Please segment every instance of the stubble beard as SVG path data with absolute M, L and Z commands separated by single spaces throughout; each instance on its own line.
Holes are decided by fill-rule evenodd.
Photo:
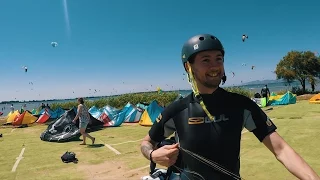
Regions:
M 221 82 L 221 78 L 219 82 L 218 81 L 212 82 L 207 81 L 203 83 L 204 86 L 208 88 L 218 88 Z
M 203 80 L 199 78 L 195 73 L 194 75 L 195 79 L 197 79 L 197 81 L 198 81 L 204 86 L 208 88 L 218 88 L 221 82 L 222 78 L 223 77 L 220 77 L 214 80 L 210 80 L 206 79 Z

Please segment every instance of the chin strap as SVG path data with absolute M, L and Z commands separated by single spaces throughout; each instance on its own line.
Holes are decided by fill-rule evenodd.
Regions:
M 187 72 L 188 77 L 188 81 L 191 85 L 194 95 L 200 102 L 200 104 L 202 108 L 205 112 L 210 120 L 213 121 L 214 121 L 214 116 L 212 115 L 211 114 L 207 109 L 206 105 L 204 104 L 203 99 L 199 92 L 197 85 L 192 72 L 191 66 L 189 62 L 187 62 L 188 70 L 187 68 L 188 74 Z
M 214 115 L 213 117 L 209 111 L 208 111 L 206 106 L 203 101 L 203 99 L 199 92 L 196 82 L 193 75 L 191 66 L 188 60 L 187 62 L 187 68 L 188 66 L 187 73 L 188 81 L 191 85 L 193 92 L 195 96 L 200 102 L 200 104 L 202 108 L 205 112 L 210 120 L 213 121 L 214 121 Z M 226 83 L 227 77 L 224 72 L 224 76 L 222 78 L 222 85 Z

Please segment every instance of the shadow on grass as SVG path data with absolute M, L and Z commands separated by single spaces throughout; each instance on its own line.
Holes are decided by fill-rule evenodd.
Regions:
M 272 108 L 265 109 L 265 111 L 269 111 L 274 109 L 271 107 Z
M 299 116 L 295 116 L 293 117 L 289 117 L 289 119 L 301 119 L 303 118 Z
M 87 148 L 95 148 L 104 147 L 106 145 L 102 144 L 94 144 L 92 145 L 88 145 Z

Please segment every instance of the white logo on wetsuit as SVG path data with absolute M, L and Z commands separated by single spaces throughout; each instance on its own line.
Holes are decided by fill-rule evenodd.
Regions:
M 228 118 L 223 114 L 222 113 L 219 117 L 215 116 L 214 119 L 214 121 L 212 121 L 207 117 L 205 117 L 204 122 L 205 123 L 219 122 L 223 121 L 227 121 L 230 119 Z

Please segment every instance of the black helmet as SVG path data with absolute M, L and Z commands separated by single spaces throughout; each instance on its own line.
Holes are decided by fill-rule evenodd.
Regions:
M 187 62 L 191 56 L 195 54 L 196 53 L 207 50 L 220 50 L 224 57 L 224 48 L 222 44 L 219 39 L 212 35 L 208 34 L 202 34 L 194 36 L 187 41 L 184 45 L 182 49 L 182 62 L 183 64 Z

